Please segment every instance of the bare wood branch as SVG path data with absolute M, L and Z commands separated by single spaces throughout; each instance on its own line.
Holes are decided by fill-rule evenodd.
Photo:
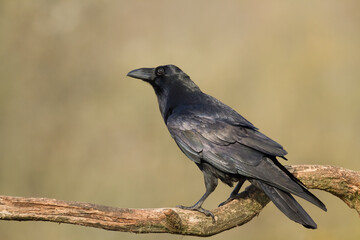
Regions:
M 142 209 L 115 208 L 87 203 L 73 202 L 42 198 L 26 198 L 20 197 L 0 196 L 0 220 L 37 221 L 48 221 L 52 222 L 73 224 L 110 230 L 117 231 L 141 233 L 167 233 L 187 235 L 206 236 L 210 236 L 246 223 L 259 214 L 264 206 L 270 201 L 261 191 L 257 190 L 254 186 L 250 186 L 242 194 L 242 198 L 229 203 L 212 211 L 215 215 L 216 222 L 214 224 L 211 218 L 197 212 L 174 208 Z M 299 165 L 288 167 L 293 174 L 301 180 L 308 188 L 324 190 L 333 194 L 341 199 L 351 208 L 354 208 L 360 215 L 360 172 L 349 170 L 342 168 L 330 166 L 312 165 Z

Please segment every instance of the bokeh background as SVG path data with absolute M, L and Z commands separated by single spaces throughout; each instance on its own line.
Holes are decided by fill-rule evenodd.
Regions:
M 144 82 L 126 77 L 128 71 L 141 67 L 151 67 L 171 63 L 179 66 L 206 92 L 234 108 L 257 126 L 263 132 L 282 144 L 289 153 L 289 164 L 330 164 L 359 171 L 360 123 L 360 1 L 189 1 L 127 1 L 65 0 L 61 1 L 35 0 L 30 1 L 2 0 L 0 4 L 0 195 L 43 197 L 89 202 L 112 206 L 140 208 L 172 207 L 179 204 L 191 205 L 204 193 L 203 177 L 197 167 L 182 154 L 169 135 L 160 115 L 153 90 Z M 318 224 L 319 229 L 315 231 L 308 230 L 288 219 L 271 203 L 250 223 L 215 236 L 210 239 L 360 239 L 359 216 L 334 196 L 320 191 L 313 191 L 328 207 L 327 214 L 307 203 L 300 201 Z M 70 225 L 38 222 L 2 222 L 0 224 L 0 239 L 190 239 L 195 238 L 162 234 L 140 235 L 107 231 Z M 205 207 L 211 209 L 228 197 L 231 189 L 221 184 L 205 203 Z

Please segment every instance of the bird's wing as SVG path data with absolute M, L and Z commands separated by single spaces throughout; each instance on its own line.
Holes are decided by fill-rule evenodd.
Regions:
M 181 111 L 183 112 L 175 112 L 168 118 L 167 125 L 172 136 L 182 151 L 193 161 L 199 163 L 200 159 L 204 159 L 222 171 L 235 174 L 240 173 L 246 176 L 255 177 L 256 173 L 246 172 L 249 166 L 256 166 L 260 164 L 262 159 L 266 155 L 276 156 L 280 154 L 284 154 L 280 145 L 265 136 L 260 134 L 255 130 L 233 125 L 215 118 L 212 119 L 207 117 L 195 115 L 191 112 Z
M 201 147 L 201 137 L 217 145 L 226 145 L 238 143 L 270 156 L 277 156 L 284 157 L 287 153 L 281 145 L 266 136 L 257 130 L 253 125 L 240 115 L 230 108 L 230 109 L 237 114 L 227 114 L 221 109 L 211 112 L 206 109 L 202 108 L 200 112 L 197 108 L 191 108 L 176 112 L 174 112 L 168 119 L 167 123 L 170 133 L 178 138 L 184 136 L 179 141 L 183 140 L 196 148 L 195 151 L 199 152 Z M 190 144 L 190 139 L 197 142 Z M 245 126 L 243 125 L 250 126 L 250 128 Z

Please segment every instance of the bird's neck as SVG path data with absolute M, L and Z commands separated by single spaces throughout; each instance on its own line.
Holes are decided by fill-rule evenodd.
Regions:
M 199 88 L 197 88 L 172 87 L 172 88 L 165 89 L 160 93 L 157 94 L 160 111 L 163 118 L 166 123 L 167 119 L 172 113 L 176 108 L 196 104 L 200 101 L 201 101 L 201 97 L 203 94 Z

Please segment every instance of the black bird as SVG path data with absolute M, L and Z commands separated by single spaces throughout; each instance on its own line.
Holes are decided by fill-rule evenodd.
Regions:
M 174 65 L 165 65 L 154 68 L 142 68 L 131 71 L 126 75 L 147 82 L 153 87 L 157 96 L 161 114 L 173 139 L 184 154 L 194 162 L 204 174 L 206 192 L 192 207 L 179 206 L 184 209 L 196 210 L 214 218 L 211 212 L 201 207 L 206 198 L 214 191 L 218 183 L 218 179 L 230 186 L 237 182 L 236 186 L 227 200 L 220 205 L 224 204 L 239 196 L 238 192 L 246 179 L 264 192 L 279 209 L 292 220 L 301 224 L 305 227 L 315 229 L 317 225 L 291 194 L 296 195 L 312 203 L 325 211 L 326 207 L 320 200 L 307 190 L 305 186 L 282 165 L 278 162 L 277 157 L 285 159 L 286 152 L 281 145 L 264 135 L 251 123 L 231 108 L 213 97 L 203 93 L 187 74 Z

